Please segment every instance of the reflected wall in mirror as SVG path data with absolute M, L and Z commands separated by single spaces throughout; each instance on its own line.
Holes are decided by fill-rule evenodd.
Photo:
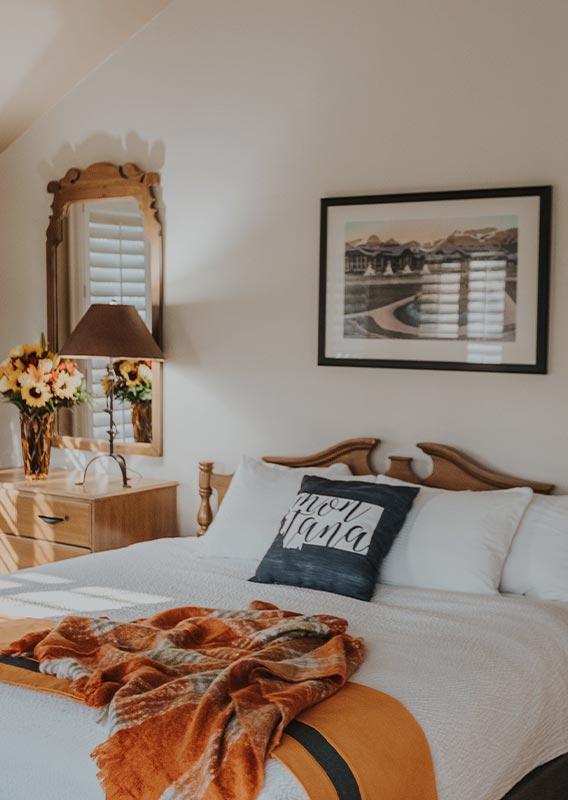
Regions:
M 95 303 L 116 303 L 134 305 L 161 347 L 162 301 L 162 236 L 153 187 L 160 181 L 157 173 L 144 173 L 131 163 L 121 167 L 99 162 L 84 170 L 70 169 L 61 181 L 51 181 L 47 188 L 54 196 L 47 243 L 48 339 L 57 351 L 90 306 Z M 117 452 L 162 455 L 162 364 L 136 361 L 115 362 L 115 420 L 117 427 L 115 446 Z M 55 446 L 105 451 L 107 447 L 108 415 L 105 411 L 105 358 L 79 361 L 79 368 L 84 372 L 92 401 L 90 405 L 59 412 Z

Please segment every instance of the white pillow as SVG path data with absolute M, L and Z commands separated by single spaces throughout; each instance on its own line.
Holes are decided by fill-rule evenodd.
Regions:
M 568 496 L 555 496 L 551 497 L 535 495 L 525 513 L 513 541 L 510 552 L 505 562 L 501 582 L 501 591 L 527 595 L 544 600 L 559 600 L 568 602 Z
M 403 526 L 381 568 L 380 582 L 386 584 L 488 594 L 497 594 L 504 562 L 520 520 L 532 496 L 532 489 L 526 488 L 492 491 L 449 491 L 422 486 Z M 377 482 L 393 485 L 413 485 L 380 475 Z
M 273 541 L 283 517 L 293 502 L 305 475 L 314 475 L 331 478 L 342 479 L 353 474 L 347 465 L 339 463 L 327 468 L 317 468 L 295 469 L 267 463 L 263 461 L 245 456 L 241 459 L 225 496 L 213 521 L 203 539 L 203 555 L 244 558 L 261 560 Z

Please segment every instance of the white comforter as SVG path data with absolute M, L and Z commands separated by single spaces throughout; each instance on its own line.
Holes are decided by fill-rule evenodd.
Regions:
M 354 679 L 393 695 L 409 709 L 424 729 L 432 749 L 440 800 L 498 800 L 530 770 L 568 750 L 568 608 L 560 604 L 539 604 L 524 598 L 494 597 L 381 587 L 371 604 L 322 592 L 248 583 L 255 565 L 245 561 L 200 558 L 200 541 L 187 539 L 167 539 L 0 577 L 0 614 L 53 618 L 71 613 L 128 618 L 146 616 L 164 608 L 188 603 L 230 608 L 243 606 L 256 597 L 289 609 L 309 613 L 333 613 L 348 618 L 352 634 L 364 636 L 368 644 L 368 657 Z M 106 735 L 91 710 L 64 698 L 0 684 L 0 800 L 99 800 L 103 797 L 89 753 Z M 306 800 L 306 795 L 290 773 L 274 759 L 268 763 L 261 800 Z

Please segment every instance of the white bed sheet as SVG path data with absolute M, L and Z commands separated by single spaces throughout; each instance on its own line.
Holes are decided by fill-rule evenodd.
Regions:
M 562 604 L 545 604 L 524 598 L 496 597 L 388 587 L 380 587 L 372 604 L 321 592 L 247 582 L 256 564 L 244 561 L 200 557 L 200 541 L 191 539 L 165 539 L 0 577 L 0 614 L 52 618 L 71 613 L 127 618 L 146 616 L 175 605 L 194 604 L 231 608 L 242 607 L 257 597 L 303 613 L 333 613 L 348 618 L 351 633 L 366 637 L 368 657 L 354 679 L 395 696 L 410 710 L 427 734 L 433 756 L 440 800 L 499 800 L 524 774 L 568 750 L 568 607 Z M 0 795 L 3 800 L 99 800 L 103 797 L 89 753 L 106 735 L 90 709 L 63 698 L 0 684 Z M 304 791 L 289 772 L 275 760 L 269 760 L 261 800 L 307 800 Z

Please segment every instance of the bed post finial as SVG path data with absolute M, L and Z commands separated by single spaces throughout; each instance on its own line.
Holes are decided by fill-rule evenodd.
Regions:
M 199 462 L 199 493 L 201 501 L 197 516 L 197 521 L 200 526 L 196 536 L 201 536 L 205 534 L 213 519 L 213 512 L 211 507 L 210 500 L 212 494 L 211 479 L 213 466 L 213 462 L 207 461 Z

